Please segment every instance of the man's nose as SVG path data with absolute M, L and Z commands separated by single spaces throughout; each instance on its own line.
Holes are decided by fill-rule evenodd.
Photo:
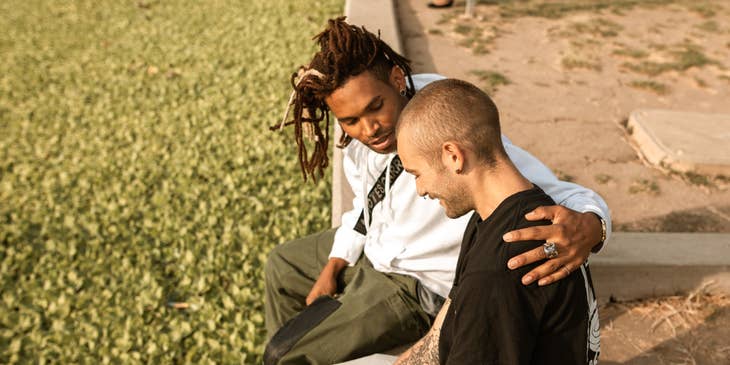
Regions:
M 366 135 L 366 136 L 370 137 L 374 137 L 377 133 L 380 127 L 379 123 L 374 119 L 364 119 L 364 124 L 363 128 Z

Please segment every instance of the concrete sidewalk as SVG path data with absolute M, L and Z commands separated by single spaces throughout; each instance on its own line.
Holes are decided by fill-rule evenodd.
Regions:
M 676 233 L 629 233 L 615 232 L 604 250 L 590 259 L 593 277 L 599 299 L 604 302 L 611 299 L 628 300 L 667 295 L 686 294 L 701 289 L 714 293 L 730 294 L 730 234 Z M 402 43 L 393 0 L 346 0 L 345 13 L 350 23 L 364 26 L 372 32 L 380 31 L 381 37 L 397 51 L 402 53 Z M 333 226 L 339 225 L 340 215 L 351 207 L 352 193 L 342 173 L 341 158 L 336 148 L 333 177 Z
M 693 172 L 702 174 L 730 176 L 730 114 L 714 114 L 651 109 L 633 111 L 628 121 L 627 127 L 632 139 L 646 159 L 653 164 L 683 172 Z

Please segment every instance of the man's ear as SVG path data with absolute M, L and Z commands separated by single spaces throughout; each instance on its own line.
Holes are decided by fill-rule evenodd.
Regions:
M 391 70 L 389 77 L 389 80 L 392 86 L 396 88 L 398 91 L 406 89 L 406 85 L 405 74 L 403 70 L 398 66 L 394 65 Z
M 465 151 L 456 143 L 451 141 L 447 141 L 442 144 L 441 152 L 442 162 L 443 166 L 448 170 L 454 173 L 460 173 L 464 170 L 465 160 Z

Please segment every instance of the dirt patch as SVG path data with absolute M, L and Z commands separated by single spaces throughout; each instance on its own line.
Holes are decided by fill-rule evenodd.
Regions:
M 458 1 L 451 10 L 429 10 L 421 0 L 397 1 L 400 24 L 407 56 L 413 60 L 415 72 L 433 72 L 470 81 L 480 86 L 495 99 L 502 117 L 504 133 L 516 143 L 541 159 L 560 177 L 591 188 L 603 196 L 611 209 L 616 230 L 690 232 L 730 232 L 730 216 L 725 212 L 730 206 L 730 191 L 727 177 L 688 175 L 651 167 L 642 160 L 630 143 L 624 122 L 632 111 L 641 108 L 654 108 L 715 113 L 730 113 L 730 41 L 730 5 L 724 2 L 654 1 L 607 1 L 563 2 L 483 1 L 476 5 L 476 18 L 463 18 L 464 3 Z
M 721 296 L 699 295 L 695 294 L 685 297 L 671 297 L 624 303 L 610 303 L 600 308 L 601 322 L 601 364 L 630 364 L 634 365 L 651 364 L 730 364 L 730 344 L 727 340 L 730 336 L 730 298 Z

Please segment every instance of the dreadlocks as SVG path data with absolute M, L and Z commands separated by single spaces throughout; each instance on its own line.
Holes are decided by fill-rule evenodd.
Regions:
M 316 171 L 321 178 L 329 162 L 328 153 L 330 116 L 329 109 L 324 100 L 330 94 L 345 83 L 349 77 L 358 75 L 367 70 L 379 79 L 386 82 L 394 65 L 402 69 L 408 80 L 406 94 L 409 98 L 415 94 L 411 74 L 410 61 L 394 51 L 376 35 L 361 27 L 351 25 L 345 22 L 345 16 L 328 20 L 327 28 L 313 38 L 319 45 L 320 51 L 316 53 L 308 66 L 301 66 L 299 70 L 290 77 L 293 91 L 281 123 L 270 128 L 274 130 L 282 129 L 286 125 L 294 125 L 295 137 L 298 148 L 298 156 L 304 179 L 310 176 L 316 181 Z M 343 148 L 349 144 L 352 138 L 344 134 L 336 147 Z M 314 142 L 314 151 L 309 156 L 303 136 Z M 286 121 L 292 104 L 294 108 L 291 120 Z M 324 120 L 324 134 L 320 123 Z

